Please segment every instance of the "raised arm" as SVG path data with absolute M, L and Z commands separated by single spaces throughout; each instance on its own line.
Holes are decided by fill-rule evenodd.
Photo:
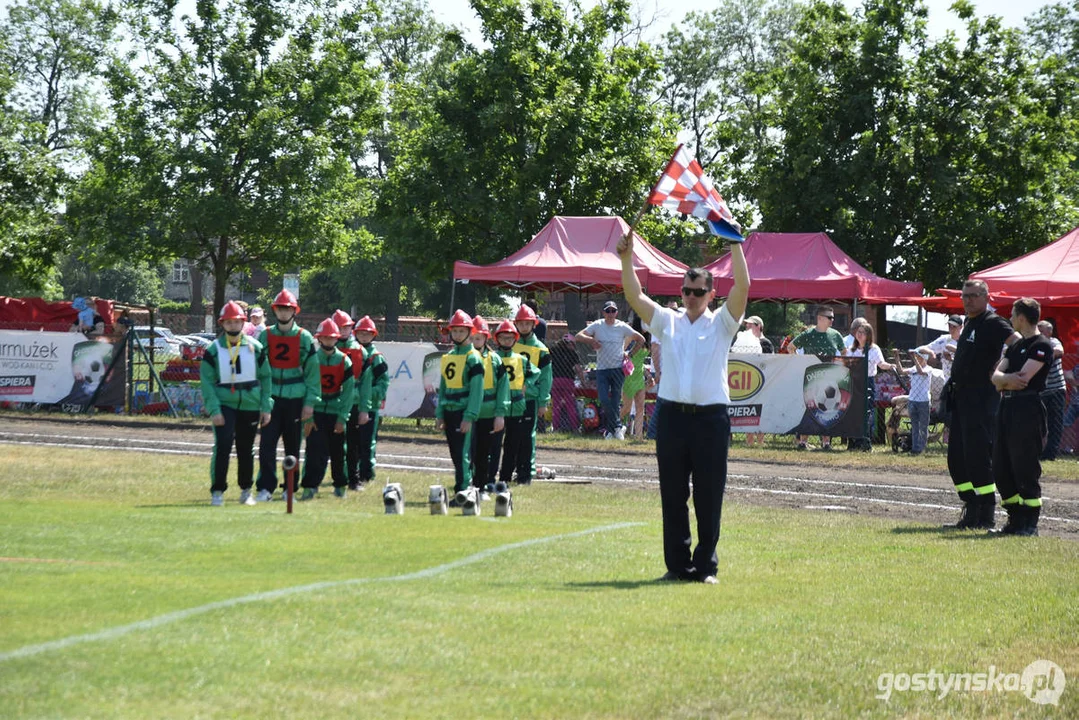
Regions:
M 622 284 L 625 297 L 627 301 L 644 323 L 651 324 L 655 309 L 659 306 L 644 293 L 632 266 L 633 248 L 634 242 L 632 232 L 619 240 L 616 250 L 621 259 L 622 265 Z
M 750 278 L 747 264 L 741 243 L 733 243 L 729 245 L 732 263 L 732 272 L 734 284 L 726 300 L 726 307 L 735 320 L 740 320 L 745 312 L 748 300 L 748 293 L 750 286 Z

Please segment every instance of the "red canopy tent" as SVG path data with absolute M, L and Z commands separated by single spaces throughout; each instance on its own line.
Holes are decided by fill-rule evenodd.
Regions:
M 922 297 L 923 285 L 919 282 L 904 282 L 885 279 L 871 273 L 845 253 L 824 233 L 770 233 L 754 232 L 748 236 L 743 246 L 751 278 L 750 299 L 768 299 L 790 301 L 854 300 L 870 304 L 906 304 L 905 299 Z M 706 267 L 715 276 L 717 295 L 725 295 L 733 285 L 730 257 L 728 253 Z
M 1052 243 L 1020 257 L 970 275 L 970 280 L 984 280 L 992 293 L 1013 298 L 1032 297 L 1044 305 L 1059 306 L 1079 306 L 1079 228 L 1076 228 Z
M 552 291 L 570 291 L 615 292 L 621 288 L 621 263 L 615 251 L 618 240 L 628 232 L 629 226 L 622 218 L 615 216 L 593 217 L 571 217 L 555 216 L 521 249 L 498 262 L 482 266 L 460 261 L 454 262 L 454 279 L 523 289 L 534 288 Z M 687 266 L 661 252 L 635 233 L 633 265 L 643 288 L 651 295 L 678 295 L 681 291 L 682 279 Z
M 0 329 L 67 331 L 77 318 L 78 314 L 70 301 L 49 302 L 40 298 L 16 298 L 0 296 Z M 94 308 L 104 321 L 106 326 L 106 332 L 110 331 L 114 321 L 113 300 L 94 299 Z

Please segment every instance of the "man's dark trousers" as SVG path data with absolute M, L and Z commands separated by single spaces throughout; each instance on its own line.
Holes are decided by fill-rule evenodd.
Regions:
M 720 533 L 722 504 L 727 476 L 727 460 L 730 436 L 730 423 L 726 405 L 717 405 L 707 412 L 688 412 L 677 404 L 664 401 L 656 411 L 660 413 L 656 444 L 662 507 L 665 563 L 669 571 L 685 578 L 715 575 L 718 567 L 716 548 Z M 688 505 L 691 475 L 693 479 L 692 493 L 697 521 L 698 543 L 691 556 L 692 537 L 690 528 Z
M 995 484 L 992 464 L 995 423 L 999 402 L 999 393 L 994 390 L 971 390 L 957 388 L 953 394 L 948 451 L 948 468 L 960 500 L 969 503 L 993 505 L 995 501 Z

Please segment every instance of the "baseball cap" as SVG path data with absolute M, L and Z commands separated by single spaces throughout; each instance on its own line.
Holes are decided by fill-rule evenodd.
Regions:
M 264 311 L 260 306 L 255 306 L 250 309 L 250 316 L 260 315 L 264 315 Z
M 949 325 L 962 326 L 963 324 L 963 320 L 961 316 L 957 315 L 949 315 L 947 322 Z
M 614 301 L 608 301 L 604 304 L 603 309 L 605 311 L 610 309 L 619 310 L 618 304 Z
M 755 324 L 763 330 L 764 326 L 762 319 L 758 316 L 749 316 L 743 321 L 747 324 Z

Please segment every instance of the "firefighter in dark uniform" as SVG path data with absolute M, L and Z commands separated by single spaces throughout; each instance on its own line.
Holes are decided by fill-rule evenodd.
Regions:
M 962 288 L 962 300 L 967 317 L 959 337 L 950 379 L 944 391 L 951 418 L 948 452 L 948 468 L 955 488 L 964 505 L 960 519 L 953 525 L 945 525 L 946 529 L 990 529 L 994 526 L 995 492 L 992 458 L 994 424 L 1000 397 L 991 380 L 994 369 L 1001 358 L 1002 348 L 1018 339 L 1008 321 L 988 309 L 988 287 L 983 281 L 967 281 Z
M 1040 482 L 1041 470 L 1040 458 L 1046 433 L 1046 410 L 1041 398 L 1054 356 L 1053 346 L 1047 337 L 1037 331 L 1040 309 L 1038 302 L 1030 298 L 1021 298 L 1013 304 L 1011 324 L 1022 337 L 1008 348 L 992 376 L 992 382 L 1002 396 L 997 417 L 993 459 L 997 487 L 1001 497 L 1001 504 L 1009 517 L 999 535 L 1037 536 L 1037 526 L 1042 503 Z

